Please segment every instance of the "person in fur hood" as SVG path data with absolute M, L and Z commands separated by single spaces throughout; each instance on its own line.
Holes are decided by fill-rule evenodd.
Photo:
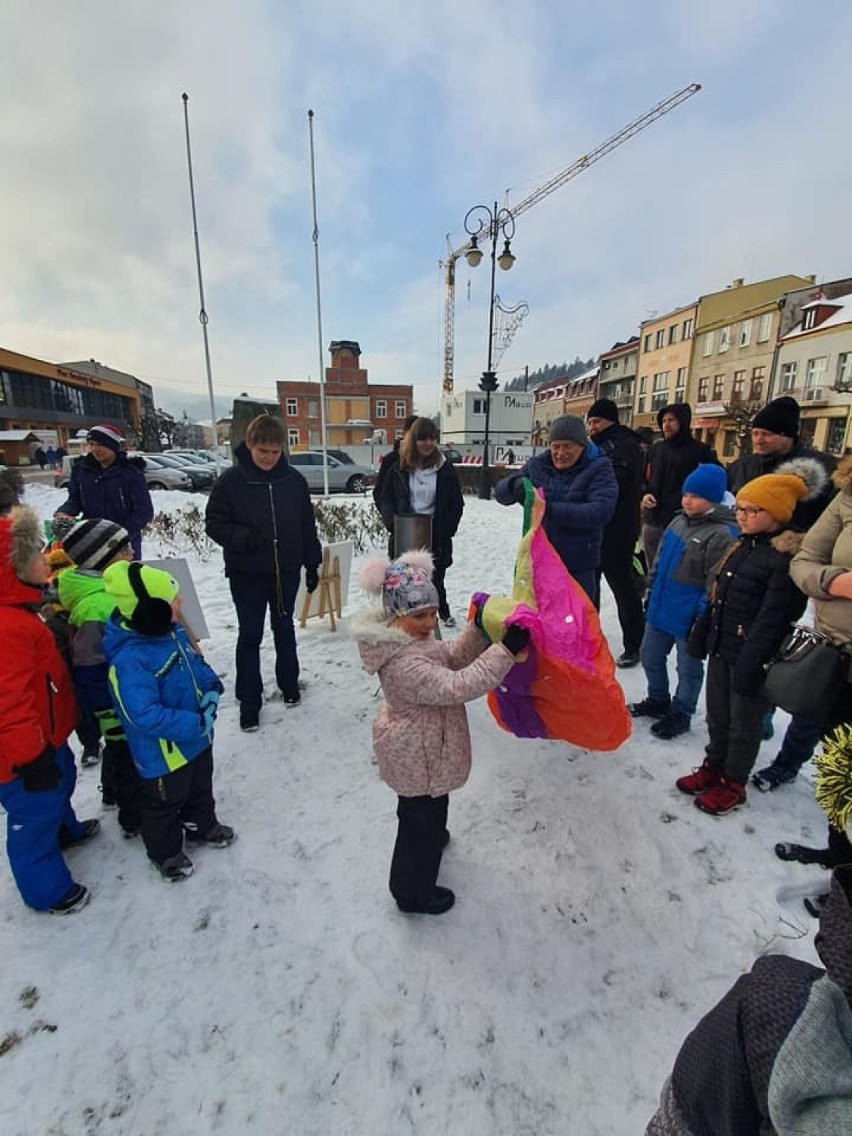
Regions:
M 73 880 L 60 849 L 88 841 L 99 832 L 98 819 L 79 821 L 70 803 L 76 780 L 74 757 L 66 741 L 77 723 L 78 711 L 70 676 L 52 635 L 39 613 L 49 569 L 44 556 L 41 525 L 33 510 L 20 506 L 0 520 L 0 636 L 7 649 L 0 656 L 0 803 L 7 814 L 7 853 L 12 873 L 23 901 L 34 910 L 66 915 L 83 907 L 90 897 L 87 889 Z
M 401 912 L 441 914 L 453 906 L 455 893 L 436 884 L 442 853 L 449 837 L 446 827 L 449 792 L 466 783 L 471 767 L 471 744 L 464 703 L 484 695 L 501 682 L 529 641 L 528 631 L 518 626 L 509 626 L 501 643 L 492 644 L 474 623 L 453 641 L 438 641 L 434 635 L 440 598 L 432 579 L 433 562 L 428 551 L 410 551 L 391 562 L 385 557 L 370 558 L 361 572 L 362 589 L 381 598 L 381 605 L 356 617 L 349 626 L 366 672 L 379 677 L 384 696 L 373 727 L 373 742 L 381 778 L 398 794 L 398 830 L 391 863 L 389 888 Z
M 734 514 L 742 534 L 717 567 L 708 602 L 695 633 L 690 637 L 691 647 L 708 655 L 706 702 L 709 739 L 702 767 L 676 781 L 677 789 L 694 797 L 697 808 L 719 816 L 746 803 L 746 784 L 759 752 L 763 717 L 770 705 L 763 693 L 765 665 L 778 650 L 790 626 L 805 611 L 806 599 L 790 577 L 790 561 L 801 545 L 802 535 L 788 526 L 798 502 L 822 490 L 826 476 L 822 465 L 810 459 L 797 459 L 778 468 L 777 472 L 748 481 L 737 493 Z

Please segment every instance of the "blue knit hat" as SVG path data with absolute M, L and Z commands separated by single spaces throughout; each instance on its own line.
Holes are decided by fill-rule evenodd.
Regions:
M 718 464 L 700 464 L 685 479 L 682 488 L 682 492 L 691 494 L 709 501 L 714 504 L 721 504 L 727 488 L 727 478 L 725 470 Z

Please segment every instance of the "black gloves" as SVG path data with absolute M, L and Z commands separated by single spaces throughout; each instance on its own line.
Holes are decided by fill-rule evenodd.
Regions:
M 530 636 L 528 630 L 516 624 L 512 624 L 508 628 L 503 636 L 502 643 L 512 654 L 516 656 L 528 646 Z
M 314 592 L 318 586 L 319 580 L 318 567 L 315 565 L 305 567 L 305 581 L 306 589 L 309 594 Z
M 49 743 L 42 752 L 34 761 L 13 767 L 12 772 L 20 777 L 24 788 L 28 792 L 49 792 L 55 790 L 60 783 L 61 775 L 60 770 L 55 761 L 55 748 Z
M 525 504 L 526 498 L 526 485 L 527 483 L 525 478 L 516 478 L 513 487 L 513 498 L 514 502 L 522 505 Z

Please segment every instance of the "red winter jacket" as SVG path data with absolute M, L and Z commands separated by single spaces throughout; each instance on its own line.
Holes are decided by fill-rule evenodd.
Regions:
M 55 746 L 63 744 L 76 725 L 78 710 L 69 674 L 56 646 L 53 636 L 34 609 L 41 601 L 41 590 L 21 583 L 12 567 L 13 528 L 15 545 L 32 545 L 33 514 L 27 509 L 0 519 L 0 681 L 0 784 L 14 779 L 13 767 L 34 761 L 49 743 Z M 38 550 L 37 533 L 34 549 Z

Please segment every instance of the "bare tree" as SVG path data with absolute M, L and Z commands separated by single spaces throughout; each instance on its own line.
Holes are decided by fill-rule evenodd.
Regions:
M 763 405 L 760 401 L 735 399 L 723 404 L 726 414 L 733 422 L 737 448 L 739 456 L 744 456 L 751 453 L 751 428 L 753 420 Z

